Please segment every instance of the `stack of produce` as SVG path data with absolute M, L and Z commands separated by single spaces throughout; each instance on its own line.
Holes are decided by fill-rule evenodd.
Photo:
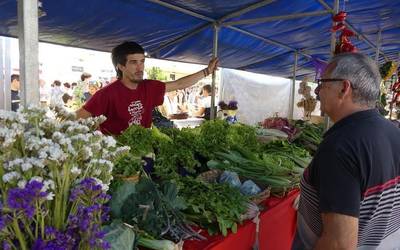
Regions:
M 131 147 L 130 153 L 116 162 L 115 174 L 125 176 L 143 171 L 141 158 L 150 154 L 155 154 L 154 167 L 150 172 L 151 179 L 142 176 L 137 184 L 131 184 L 130 188 L 123 183 L 114 190 L 112 206 L 114 219 L 122 220 L 117 224 L 110 225 L 110 230 L 122 231 L 130 230 L 137 236 L 135 242 L 144 246 L 148 243 L 169 240 L 174 242 L 191 237 L 201 238 L 188 227 L 193 224 L 208 230 L 210 234 L 221 233 L 225 235 L 230 231 L 235 232 L 238 224 L 244 219 L 244 214 L 256 214 L 254 207 L 249 201 L 251 196 L 272 187 L 274 192 L 281 192 L 297 186 L 300 175 L 310 159 L 308 152 L 286 142 L 278 142 L 266 144 L 260 143 L 257 139 L 257 128 L 241 124 L 229 125 L 226 121 L 207 121 L 197 128 L 179 130 L 175 128 L 147 129 L 133 125 L 117 138 L 119 144 Z M 229 170 L 239 175 L 237 186 L 223 178 L 218 181 L 209 183 L 195 177 L 211 169 Z M 289 126 L 286 120 L 280 120 L 283 125 L 275 128 L 285 129 Z M 126 227 L 122 222 L 131 225 Z

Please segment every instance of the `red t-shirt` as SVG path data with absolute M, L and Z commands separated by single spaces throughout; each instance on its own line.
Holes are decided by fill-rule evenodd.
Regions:
M 151 126 L 152 120 L 152 110 L 163 103 L 165 91 L 165 83 L 154 80 L 145 80 L 140 83 L 137 88 L 133 90 L 128 88 L 119 80 L 118 80 L 97 91 L 95 95 L 82 107 L 94 116 L 104 115 L 107 119 L 100 126 L 101 131 L 106 134 L 112 134 L 117 135 L 122 133 L 128 127 L 133 124 L 141 125 L 147 128 Z

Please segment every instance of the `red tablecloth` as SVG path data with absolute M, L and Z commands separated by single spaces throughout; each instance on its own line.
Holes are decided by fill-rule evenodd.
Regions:
M 265 204 L 267 209 L 260 214 L 259 233 L 259 250 L 290 250 L 296 228 L 296 212 L 292 207 L 293 202 L 300 191 L 296 190 L 289 193 L 285 198 L 280 198 L 272 197 L 266 200 Z M 251 221 L 247 221 L 239 227 L 236 234 L 229 233 L 225 239 L 222 235 L 210 236 L 205 232 L 201 233 L 209 239 L 205 241 L 185 241 L 184 246 L 184 250 L 250 250 L 254 244 L 256 232 L 256 225 Z

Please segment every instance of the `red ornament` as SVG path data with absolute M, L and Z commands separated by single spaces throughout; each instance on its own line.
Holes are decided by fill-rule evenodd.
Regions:
M 351 30 L 345 27 L 342 32 L 342 35 L 349 37 L 351 36 L 355 36 L 355 33 Z
M 338 23 L 338 24 L 332 27 L 331 31 L 334 32 L 345 29 L 345 25 L 342 23 Z
M 335 23 L 336 22 L 342 22 L 346 19 L 347 15 L 347 13 L 343 11 L 338 12 L 334 17 L 333 15 L 332 19 Z
M 355 36 L 355 33 L 351 30 L 347 28 L 345 23 L 344 22 L 347 17 L 347 13 L 343 11 L 340 11 L 339 13 L 332 17 L 332 19 L 336 24 L 331 28 L 331 32 L 334 32 L 341 31 L 341 33 L 339 37 L 339 40 L 335 47 L 335 50 L 334 55 L 347 52 L 356 52 L 358 51 L 356 47 L 352 44 L 349 38 L 349 37 L 354 36 Z

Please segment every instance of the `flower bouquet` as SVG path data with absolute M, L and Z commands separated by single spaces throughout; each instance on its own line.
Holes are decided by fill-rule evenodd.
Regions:
M 111 137 L 102 135 L 96 128 L 100 123 L 104 121 L 104 117 L 91 118 L 84 120 L 74 121 L 74 117 L 60 108 L 56 108 L 54 117 L 49 119 L 47 110 L 35 107 L 29 107 L 16 112 L 0 111 L 0 203 L 0 249 L 109 249 L 109 244 L 103 239 L 104 233 L 101 229 L 102 223 L 108 219 L 108 209 L 105 205 L 110 198 L 106 193 L 112 177 L 111 173 L 113 166 L 113 159 L 130 149 L 126 147 L 121 148 L 116 146 L 116 141 Z

